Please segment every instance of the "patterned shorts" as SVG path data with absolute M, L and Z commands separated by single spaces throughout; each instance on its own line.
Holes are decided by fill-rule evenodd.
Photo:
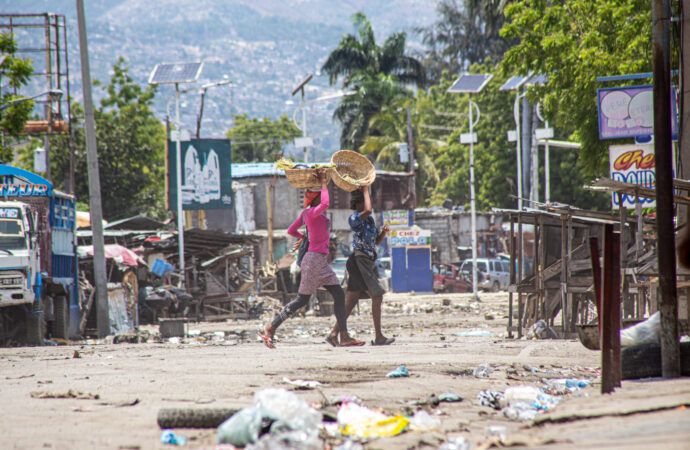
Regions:
M 319 287 L 329 285 L 340 285 L 340 283 L 328 262 L 328 254 L 324 253 L 311 252 L 307 252 L 304 257 L 301 264 L 301 280 L 298 292 L 301 294 L 312 295 Z

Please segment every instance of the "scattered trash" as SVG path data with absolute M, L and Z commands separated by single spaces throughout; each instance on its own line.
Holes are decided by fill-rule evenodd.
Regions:
M 364 448 L 361 444 L 352 440 L 346 440 L 340 445 L 336 447 L 334 447 L 334 450 L 363 450 Z
M 447 392 L 438 396 L 439 401 L 442 402 L 460 402 L 464 400 L 463 396 L 454 392 Z
M 473 376 L 477 378 L 488 378 L 490 374 L 492 371 L 491 366 L 488 364 L 484 363 L 479 365 L 473 370 Z
M 257 441 L 262 428 L 263 414 L 259 408 L 255 407 L 248 407 L 240 410 L 220 425 L 217 430 L 216 435 L 216 444 L 228 443 L 239 447 L 243 447 L 250 443 L 253 443 Z
M 180 344 L 181 342 L 181 338 L 179 337 L 170 337 L 167 341 L 173 344 Z
M 164 430 L 160 436 L 160 440 L 163 444 L 180 445 L 184 445 L 188 442 L 186 437 L 176 435 L 172 430 Z
M 315 450 L 322 450 L 324 446 L 317 429 L 312 429 L 308 430 L 296 430 L 288 431 L 276 434 L 265 434 L 254 444 L 247 445 L 246 450 L 263 450 L 286 449 Z
M 361 438 L 380 437 L 389 437 L 398 435 L 406 429 L 410 421 L 402 415 L 398 415 L 391 417 L 386 417 L 382 419 L 369 419 L 356 422 L 345 427 L 342 431 L 344 434 L 356 436 Z
M 272 388 L 262 390 L 255 393 L 254 397 L 255 405 L 264 410 L 268 415 L 277 421 L 271 425 L 271 432 L 281 429 L 302 430 L 318 428 L 322 419 L 321 414 L 313 408 L 304 400 L 293 392 L 282 389 L 276 389 Z
M 255 393 L 253 406 L 241 409 L 217 428 L 216 439 L 216 444 L 227 443 L 241 447 L 258 442 L 262 434 L 271 433 L 271 437 L 265 440 L 266 446 L 262 443 L 260 448 L 274 448 L 284 439 L 289 442 L 296 438 L 297 434 L 287 434 L 292 431 L 300 431 L 308 434 L 306 442 L 314 442 L 313 434 L 318 438 L 318 428 L 321 423 L 321 414 L 308 405 L 305 401 L 294 393 L 283 389 L 265 389 Z M 301 444 L 297 448 L 308 448 Z M 301 435 L 298 439 L 302 439 L 306 435 Z
M 549 327 L 547 323 L 543 319 L 536 322 L 528 331 L 526 335 L 526 339 L 557 339 L 558 337 L 557 333 Z
M 337 396 L 332 398 L 329 402 L 330 405 L 339 405 L 343 403 L 353 403 L 358 405 L 362 405 L 360 399 L 356 396 Z
M 78 350 L 75 350 L 72 357 L 73 359 L 77 359 L 81 358 L 81 356 Z
M 355 403 L 343 402 L 337 414 L 337 421 L 339 426 L 343 428 L 358 421 L 373 419 L 377 420 L 386 418 L 384 414 L 370 410 L 370 409 Z
M 189 337 L 196 337 L 200 336 L 201 332 L 200 330 L 189 330 L 187 334 L 188 334 Z
M 549 410 L 559 403 L 560 399 L 552 396 L 533 386 L 517 386 L 507 388 L 500 403 L 501 406 L 506 408 L 503 411 L 504 416 L 512 420 L 531 420 L 537 415 L 539 410 Z
M 491 337 L 495 335 L 491 332 L 487 330 L 475 329 L 474 329 L 462 332 L 457 332 L 453 335 L 460 337 Z
M 497 410 L 501 410 L 501 402 L 503 398 L 503 393 L 497 391 L 489 390 L 484 390 L 479 392 L 478 397 L 479 402 L 483 406 L 487 406 Z
M 56 393 L 44 391 L 35 391 L 30 393 L 31 398 L 48 399 L 93 399 L 97 400 L 101 398 L 99 394 L 86 393 L 70 389 L 66 392 L 58 392 Z
M 423 410 L 419 410 L 409 419 L 409 430 L 416 432 L 437 431 L 440 429 L 441 423 L 439 419 L 430 415 L 430 414 Z
M 655 343 L 660 343 L 660 315 L 658 311 L 646 320 L 638 324 L 626 329 L 620 331 L 620 335 L 621 347 L 627 347 L 644 344 Z
M 485 313 L 484 317 L 486 321 L 487 320 L 493 320 L 495 319 L 495 315 L 492 313 Z
M 546 390 L 551 394 L 557 395 L 561 395 L 571 393 L 586 387 L 590 384 L 590 381 L 582 379 L 568 379 L 563 378 L 559 379 L 549 379 L 545 380 L 546 386 Z
M 314 380 L 292 380 L 284 376 L 283 381 L 286 383 L 297 387 L 303 389 L 313 389 L 319 386 L 324 385 L 318 381 Z
M 439 447 L 439 450 L 470 450 L 471 446 L 470 442 L 463 436 L 454 436 L 456 437 L 449 438 L 448 441 L 443 444 Z
M 409 377 L 410 375 L 408 371 L 404 365 L 402 365 L 387 374 L 386 377 L 390 378 L 405 377 Z
M 507 437 L 507 430 L 505 426 L 495 425 L 491 426 L 486 427 L 486 432 L 487 436 L 492 437 L 498 437 L 501 441 L 505 441 Z

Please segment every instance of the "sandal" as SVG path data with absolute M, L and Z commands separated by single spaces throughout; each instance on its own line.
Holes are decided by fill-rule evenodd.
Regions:
M 365 344 L 365 342 L 353 338 L 353 339 L 344 343 L 340 343 L 340 346 L 343 347 L 364 346 Z
M 256 334 L 262 339 L 265 346 L 270 349 L 275 349 L 274 341 L 273 337 L 265 335 L 260 331 Z
M 326 342 L 332 346 L 335 347 L 339 346 L 338 345 L 337 337 L 334 336 L 329 334 L 325 339 L 325 343 Z
M 381 341 L 372 340 L 371 343 L 372 346 L 378 346 L 389 345 L 395 342 L 395 338 L 391 337 L 392 338 L 385 338 L 383 339 L 385 340 Z

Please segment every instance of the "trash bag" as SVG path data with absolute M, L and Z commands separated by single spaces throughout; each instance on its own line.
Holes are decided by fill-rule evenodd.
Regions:
M 557 339 L 558 337 L 557 333 L 549 327 L 547 323 L 543 319 L 536 322 L 528 331 L 526 335 L 526 339 Z
M 492 371 L 491 365 L 484 363 L 483 364 L 479 364 L 473 371 L 473 376 L 477 378 L 488 378 Z
M 342 430 L 343 434 L 356 436 L 361 438 L 378 437 L 388 437 L 395 436 L 403 432 L 407 427 L 409 423 L 409 419 L 401 415 L 391 417 L 387 417 L 383 419 L 370 419 L 357 422 L 348 425 Z
M 344 428 L 353 423 L 370 419 L 379 420 L 387 418 L 384 414 L 370 410 L 370 409 L 352 402 L 343 402 L 337 413 L 337 420 L 339 427 Z
M 660 343 L 660 315 L 658 311 L 645 321 L 626 329 L 620 331 L 620 335 L 621 347 L 631 347 L 636 345 L 656 343 Z
M 386 377 L 390 378 L 405 377 L 409 377 L 410 375 L 408 371 L 404 365 L 402 365 L 387 374 Z
M 441 421 L 437 418 L 432 416 L 424 410 L 418 410 L 410 419 L 410 431 L 420 432 L 433 431 L 438 431 L 441 426 Z
M 280 433 L 263 435 L 255 444 L 251 444 L 246 447 L 246 450 L 321 450 L 325 447 L 323 441 L 320 439 L 318 430 L 313 429 L 307 430 L 294 430 Z
M 497 391 L 489 390 L 483 390 L 478 393 L 478 399 L 481 405 L 490 407 L 497 410 L 501 409 L 501 402 L 503 397 L 503 393 Z
M 255 405 L 275 421 L 271 426 L 271 433 L 278 431 L 295 430 L 306 430 L 320 427 L 322 417 L 320 413 L 310 406 L 300 397 L 293 392 L 282 389 L 271 388 L 256 392 L 254 396 Z
M 227 443 L 240 447 L 243 447 L 258 440 L 262 425 L 263 413 L 260 408 L 253 406 L 254 407 L 243 408 L 228 419 L 219 426 L 216 433 L 216 444 Z

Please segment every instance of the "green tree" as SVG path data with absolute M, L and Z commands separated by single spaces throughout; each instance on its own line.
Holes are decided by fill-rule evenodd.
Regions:
M 235 115 L 234 120 L 234 126 L 226 134 L 227 138 L 231 140 L 232 150 L 232 162 L 238 163 L 245 162 L 272 162 L 279 158 L 285 144 L 289 143 L 297 137 L 301 136 L 301 132 L 294 123 L 285 115 L 281 115 L 275 122 L 266 117 L 262 119 L 250 118 L 246 115 Z
M 342 89 L 354 91 L 355 95 L 345 97 L 335 111 L 333 116 L 342 124 L 341 143 L 343 147 L 357 149 L 363 144 L 369 125 L 370 119 L 379 112 L 384 104 L 388 104 L 404 92 L 404 85 L 415 84 L 419 87 L 424 87 L 426 80 L 424 68 L 419 61 L 405 54 L 406 33 L 402 32 L 391 34 L 380 47 L 376 42 L 373 27 L 364 14 L 358 12 L 351 17 L 358 35 L 349 34 L 343 36 L 337 47 L 330 53 L 322 68 L 329 76 L 329 81 L 332 86 L 342 77 Z
M 102 88 L 106 94 L 95 111 L 95 116 L 103 213 L 105 220 L 114 220 L 138 214 L 147 214 L 159 217 L 164 216 L 164 172 L 165 128 L 151 111 L 155 90 L 152 86 L 144 89 L 130 78 L 127 62 L 121 56 L 113 67 L 113 74 L 108 85 Z M 87 164 L 83 124 L 84 112 L 81 104 L 73 103 L 72 112 L 76 166 L 75 182 L 77 199 L 88 199 Z M 59 135 L 51 138 L 51 168 L 54 174 L 69 173 L 70 161 L 70 137 Z M 57 188 L 66 189 L 59 177 L 55 177 Z
M 423 62 L 427 70 L 427 77 L 435 82 L 440 81 L 442 72 L 446 70 L 453 74 L 460 73 L 474 63 L 482 63 L 488 56 L 495 61 L 501 58 L 509 44 L 499 33 L 504 22 L 504 10 L 509 0 L 486 1 L 482 0 L 441 0 L 437 5 L 437 21 L 426 27 L 419 27 L 414 30 L 421 34 L 423 42 L 428 48 L 424 53 Z
M 8 33 L 0 33 L 0 52 L 5 58 L 0 67 L 0 132 L 5 136 L 15 137 L 22 134 L 24 125 L 31 115 L 35 103 L 31 100 L 16 103 L 15 102 L 25 96 L 20 94 L 20 90 L 27 85 L 33 72 L 33 68 L 30 60 L 22 59 L 16 56 L 17 45 L 12 35 Z M 5 146 L 4 138 L 0 146 L 0 161 L 12 161 L 12 150 Z M 13 107 L 7 106 L 14 103 Z
M 641 0 L 624 0 L 612 2 L 605 0 L 563 0 L 554 2 L 541 0 L 520 0 L 506 8 L 507 23 L 501 33 L 504 38 L 519 42 L 506 52 L 502 67 L 507 74 L 532 72 L 547 74 L 550 82 L 543 86 L 536 86 L 529 91 L 531 100 L 541 99 L 546 114 L 558 128 L 572 130 L 570 138 L 582 144 L 578 164 L 589 178 L 607 173 L 607 142 L 598 140 L 596 89 L 603 86 L 595 81 L 597 76 L 644 72 L 651 71 L 651 19 L 649 2 Z

